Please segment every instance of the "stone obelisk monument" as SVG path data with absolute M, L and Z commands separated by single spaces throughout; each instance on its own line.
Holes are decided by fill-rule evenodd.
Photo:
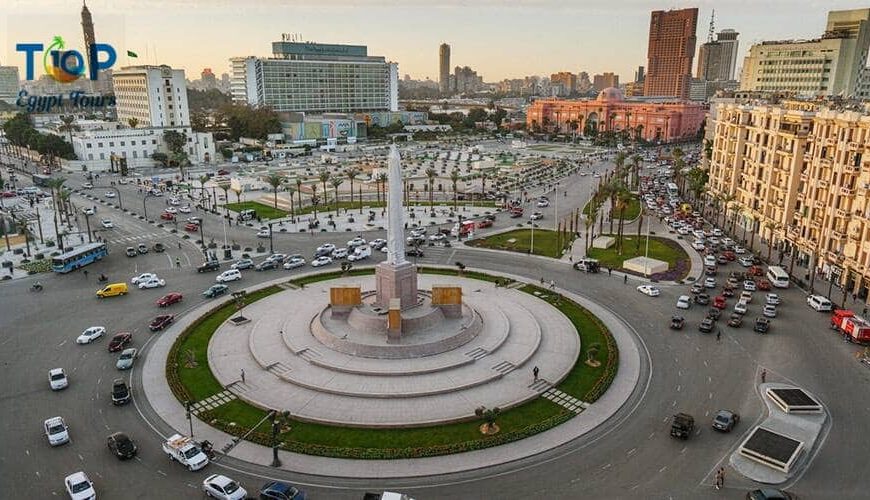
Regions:
M 377 306 L 385 309 L 389 308 L 391 299 L 400 299 L 401 310 L 417 305 L 417 279 L 415 266 L 407 261 L 405 257 L 403 209 L 403 184 L 399 153 L 394 144 L 390 150 L 387 161 L 388 165 L 387 228 L 387 260 L 379 264 L 376 269 Z

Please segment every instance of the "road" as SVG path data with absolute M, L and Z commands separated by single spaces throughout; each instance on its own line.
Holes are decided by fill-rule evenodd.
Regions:
M 806 308 L 800 290 L 783 291 L 784 303 L 769 335 L 755 335 L 747 325 L 737 331 L 722 325 L 722 341 L 695 330 L 705 307 L 687 311 L 687 328 L 678 333 L 667 329 L 677 296 L 686 292 L 685 286 L 662 287 L 662 296 L 651 299 L 634 291 L 635 283 L 605 274 L 589 275 L 570 270 L 567 263 L 513 254 L 496 254 L 461 248 L 427 248 L 419 262 L 451 265 L 458 260 L 468 266 L 556 281 L 556 285 L 608 306 L 635 328 L 649 350 L 652 363 L 650 382 L 637 406 L 630 403 L 601 429 L 550 452 L 514 463 L 474 472 L 416 479 L 346 480 L 339 475 L 314 477 L 286 474 L 229 460 L 193 474 L 169 462 L 160 450 L 158 433 L 170 430 L 152 417 L 146 401 L 114 408 L 108 400 L 112 379 L 121 376 L 133 381 L 134 395 L 141 393 L 135 372 L 122 374 L 113 367 L 116 356 L 105 351 L 106 339 L 84 347 L 74 344 L 75 337 L 88 326 L 103 325 L 111 332 L 132 331 L 136 346 L 148 350 L 147 322 L 159 312 L 153 301 L 168 291 L 182 291 L 186 301 L 169 309 L 178 315 L 204 301 L 199 293 L 213 282 L 214 273 L 198 274 L 191 269 L 201 258 L 196 245 L 186 240 L 178 251 L 178 236 L 100 204 L 98 218 L 109 212 L 117 227 L 108 236 L 111 256 L 90 269 L 90 275 L 39 276 L 46 289 L 41 293 L 27 292 L 33 277 L 0 285 L 0 344 L 6 382 L 0 390 L 6 408 L 0 455 L 0 481 L 13 498 L 40 498 L 63 494 L 62 477 L 76 470 L 86 470 L 95 481 L 101 498 L 171 498 L 199 496 L 198 485 L 207 474 L 224 471 L 253 491 L 268 477 L 279 477 L 304 485 L 312 498 L 358 499 L 364 490 L 389 489 L 404 491 L 419 499 L 442 498 L 739 498 L 751 484 L 728 476 L 724 493 L 711 489 L 712 473 L 735 447 L 745 431 L 762 416 L 762 405 L 754 390 L 761 367 L 767 368 L 769 381 L 790 381 L 811 390 L 829 406 L 835 424 L 811 467 L 789 488 L 803 498 L 863 498 L 869 483 L 862 470 L 866 447 L 859 437 L 870 403 L 870 394 L 863 389 L 870 372 L 853 359 L 855 348 L 826 329 L 827 316 Z M 165 290 L 132 290 L 128 296 L 100 301 L 94 297 L 97 273 L 125 281 L 142 271 L 156 271 L 168 282 Z M 310 255 L 318 244 L 328 241 L 341 245 L 349 238 L 345 232 L 308 235 L 278 234 L 275 251 Z M 140 443 L 140 456 L 135 461 L 119 462 L 105 449 L 105 436 L 120 429 Z M 669 438 L 667 418 L 678 410 L 696 415 L 699 433 L 686 443 Z M 72 443 L 52 450 L 42 433 L 41 421 L 61 414 L 70 426 Z M 735 409 L 744 419 L 732 435 L 710 431 L 707 418 L 720 408 Z M 122 249 L 138 239 L 167 242 L 167 253 L 125 258 Z M 47 389 L 47 370 L 59 366 L 67 369 L 72 385 L 56 394 Z M 560 204 L 560 213 L 586 201 L 575 194 L 594 179 L 580 176 L 568 181 L 569 203 Z M 298 271 L 245 272 L 241 287 Z M 255 245 L 251 229 L 234 228 L 241 243 Z M 509 227 L 513 221 L 500 215 L 496 227 Z M 220 218 L 207 215 L 206 227 L 215 227 Z M 760 310 L 757 299 L 750 307 L 749 319 Z M 369 240 L 384 234 L 366 233 Z M 173 267 L 176 255 L 183 267 Z M 383 257 L 377 251 L 371 264 Z M 161 200 L 152 200 L 157 211 Z

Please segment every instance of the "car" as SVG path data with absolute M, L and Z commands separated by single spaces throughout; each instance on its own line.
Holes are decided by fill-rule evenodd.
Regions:
M 199 231 L 200 227 L 199 223 L 189 222 L 184 226 L 185 231 L 191 232 L 195 232 Z
M 207 477 L 202 484 L 202 489 L 207 497 L 225 500 L 241 500 L 247 498 L 247 491 L 239 485 L 239 483 L 225 476 L 217 474 L 214 474 Z
M 714 321 L 718 321 L 721 315 L 721 309 L 713 307 L 709 309 L 706 316 Z
M 255 265 L 252 259 L 248 258 L 244 258 L 237 261 L 230 266 L 231 269 L 235 269 L 242 270 L 251 268 Z
M 156 253 L 160 253 L 165 252 L 166 248 L 162 243 L 158 242 L 152 246 L 152 248 Z
M 752 293 L 753 292 L 744 290 L 740 293 L 739 300 L 744 302 L 748 304 L 749 303 L 751 303 L 752 299 Z
M 763 279 L 758 281 L 757 286 L 758 290 L 764 291 L 768 291 L 771 290 L 771 282 L 765 279 Z
M 705 317 L 700 323 L 698 328 L 700 332 L 705 333 L 712 333 L 714 326 L 714 320 L 709 317 Z
M 185 218 L 185 222 L 190 223 L 196 224 L 200 224 L 202 222 L 202 218 L 197 216 L 193 216 L 186 219 Z
M 176 217 L 173 213 L 168 212 L 164 212 L 160 214 L 160 219 L 168 221 L 173 221 L 177 218 Z
M 756 284 L 754 280 L 745 280 L 743 283 L 743 289 L 746 291 L 755 291 L 757 288 Z
M 155 277 L 150 279 L 145 280 L 138 283 L 138 289 L 147 289 L 161 287 L 165 287 L 165 280 Z
M 710 302 L 710 297 L 708 294 L 702 293 L 694 296 L 693 301 L 694 299 L 694 302 L 700 305 L 708 305 Z
M 427 234 L 427 229 L 424 227 L 419 227 L 411 230 L 410 234 L 412 238 L 419 238 Z
M 96 491 L 92 482 L 84 472 L 80 471 L 67 476 L 64 481 L 65 486 L 69 496 L 73 500 L 85 500 L 96 499 Z
M 183 301 L 183 295 L 178 292 L 172 292 L 155 301 L 158 307 L 166 307 L 173 304 Z
M 228 170 L 224 169 L 221 169 L 217 171 L 217 175 L 226 176 L 226 175 L 230 175 L 230 173 Z
M 385 246 L 388 242 L 384 239 L 379 238 L 374 240 L 369 243 L 369 246 L 376 250 L 379 250 Z
M 159 315 L 153 320 L 149 323 L 149 328 L 152 332 L 161 330 L 171 324 L 174 320 L 174 315 Z
M 739 328 L 742 324 L 743 318 L 743 314 L 733 313 L 729 316 L 728 325 L 732 327 Z
M 125 251 L 126 256 L 129 257 L 135 257 L 139 254 L 138 253 L 134 247 L 127 247 Z
M 231 269 L 219 274 L 216 278 L 216 282 L 220 283 L 233 281 L 240 280 L 242 277 L 240 271 L 236 269 Z
M 69 442 L 70 440 L 68 429 L 63 418 L 59 416 L 44 420 L 44 431 L 50 445 L 53 446 L 58 446 Z
M 676 315 L 671 317 L 670 328 L 673 329 L 679 330 L 683 328 L 685 321 L 685 320 L 682 316 L 678 316 Z
M 348 254 L 348 249 L 346 248 L 337 248 L 332 252 L 331 257 L 335 260 L 347 258 Z
M 406 250 L 406 256 L 413 257 L 424 257 L 424 255 L 423 251 L 418 248 L 410 248 Z
M 136 248 L 138 253 L 141 254 L 147 254 L 148 252 L 148 246 L 143 243 L 139 243 Z
M 727 301 L 726 297 L 723 295 L 718 295 L 713 298 L 713 307 L 719 309 L 724 309 L 727 305 L 726 301 Z
M 121 432 L 117 432 L 107 436 L 107 445 L 110 451 L 118 458 L 122 460 L 132 458 L 137 454 L 138 448 L 133 440 L 132 440 L 125 434 Z
M 113 380 L 112 394 L 111 394 L 113 405 L 122 405 L 128 403 L 131 397 L 129 388 L 124 380 L 120 378 Z
M 749 267 L 753 265 L 753 261 L 751 258 L 747 257 L 742 257 L 738 259 L 739 264 L 744 267 Z
M 93 189 L 93 184 L 89 182 L 85 182 L 87 183 L 83 183 L 81 187 L 84 189 Z
M 684 226 L 680 226 L 677 230 L 677 233 L 681 235 L 687 235 L 689 234 L 689 230 L 688 227 Z
M 102 326 L 92 326 L 83 331 L 76 339 L 76 343 L 81 344 L 88 344 L 101 337 L 105 334 L 106 328 Z
M 115 198 L 116 196 L 116 194 L 115 193 L 111 191 L 108 191 L 103 195 L 107 198 Z
M 747 493 L 746 498 L 748 500 L 792 500 L 794 497 L 790 494 L 784 491 L 776 489 L 769 489 L 766 488 L 760 489 L 753 490 Z
M 312 260 L 311 265 L 313 267 L 319 267 L 327 265 L 333 262 L 332 258 L 324 255 L 316 258 Z
M 255 235 L 259 238 L 270 238 L 271 234 L 270 230 L 268 229 L 260 229 Z
M 722 254 L 728 262 L 736 260 L 737 257 L 733 251 L 726 251 Z
M 712 420 L 712 429 L 723 432 L 729 432 L 739 423 L 740 415 L 729 410 L 719 410 L 714 416 Z
M 477 226 L 479 229 L 488 228 L 493 226 L 493 221 L 488 219 L 486 219 L 479 222 L 478 222 Z
M 278 266 L 278 262 L 267 259 L 262 262 L 256 265 L 254 268 L 255 271 L 260 271 L 276 269 Z
M 288 270 L 305 266 L 306 262 L 304 258 L 300 256 L 294 257 L 289 257 L 284 264 L 283 267 Z
M 830 300 L 823 296 L 819 295 L 809 295 L 807 298 L 807 304 L 812 308 L 818 312 L 828 312 L 833 309 L 833 305 Z
M 157 197 L 161 197 L 163 196 L 163 192 L 161 190 L 157 189 L 151 189 L 149 192 L 152 196 Z
M 119 332 L 114 335 L 110 340 L 108 344 L 108 352 L 115 352 L 120 351 L 132 342 L 132 333 L 126 332 Z
M 748 309 L 748 306 L 746 302 L 742 301 L 738 301 L 735 305 L 733 311 L 734 313 L 741 314 L 746 314 Z
M 188 205 L 184 205 L 177 208 L 180 213 L 191 213 L 191 207 Z
M 169 203 L 172 207 L 176 207 L 181 204 L 178 198 L 173 197 L 169 199 Z
M 173 206 L 170 206 L 164 209 L 164 213 L 175 214 L 177 213 L 177 209 Z M 175 200 L 170 200 L 171 205 L 177 205 L 179 201 Z M 171 202 L 175 201 L 174 202 L 174 203 Z
M 330 243 L 326 243 L 319 246 L 315 251 L 315 257 L 327 256 L 331 255 L 336 248 L 335 244 Z
M 543 213 L 539 212 L 534 212 L 530 217 L 530 219 L 531 221 L 542 220 L 544 216 Z
M 702 251 L 706 248 L 704 243 L 700 241 L 694 241 L 691 246 L 697 251 Z
M 153 273 L 142 273 L 132 278 L 131 279 L 131 284 L 137 285 L 139 283 L 153 279 L 157 279 L 159 277 Z
M 732 286 L 728 285 L 726 285 L 723 289 L 722 296 L 727 297 L 733 297 L 734 295 L 734 290 Z
M 639 292 L 648 296 L 652 297 L 656 297 L 660 295 L 660 290 L 658 287 L 651 285 L 640 285 L 635 289 Z
M 770 326 L 770 320 L 767 318 L 760 317 L 755 319 L 755 324 L 753 330 L 758 333 L 768 333 Z
M 691 302 L 690 297 L 685 295 L 681 295 L 680 297 L 679 295 L 676 305 L 676 307 L 682 309 L 689 309 L 690 307 Z
M 690 289 L 690 293 L 694 294 L 698 294 L 703 292 L 705 288 L 702 284 L 698 283 L 694 283 L 691 287 Z
M 682 439 L 688 439 L 692 434 L 694 430 L 694 418 L 690 415 L 682 412 L 674 415 L 672 419 L 672 423 L 670 433 L 671 436 Z
M 196 267 L 198 273 L 220 270 L 220 262 L 217 260 L 209 260 Z
M 713 255 L 708 255 L 704 257 L 704 265 L 707 266 L 715 266 L 716 264 L 716 257 Z
M 67 376 L 62 368 L 56 368 L 49 370 L 49 381 L 51 390 L 55 391 L 60 390 L 67 388 L 69 384 Z
M 116 363 L 116 368 L 120 370 L 124 370 L 132 368 L 133 364 L 138 352 L 136 348 L 130 348 L 123 350 Z
M 347 242 L 347 247 L 351 248 L 355 248 L 359 246 L 366 245 L 367 241 L 363 238 L 361 236 L 357 236 Z
M 549 206 L 549 201 L 545 200 L 539 200 L 536 205 L 539 208 L 544 208 Z
M 717 228 L 713 228 L 711 232 L 712 235 L 718 237 L 722 237 L 723 235 L 723 233 L 721 229 Z
M 781 301 L 780 297 L 775 293 L 768 293 L 767 295 L 766 293 L 765 303 L 771 305 L 779 305 Z
M 347 260 L 351 262 L 355 262 L 366 259 L 371 256 L 371 248 L 367 245 L 363 245 L 355 248 L 352 253 L 348 254 Z
M 305 492 L 294 486 L 287 483 L 276 481 L 272 481 L 262 486 L 259 491 L 259 500 L 305 500 L 306 496 Z
M 429 241 L 434 242 L 438 242 L 446 239 L 446 235 L 442 233 L 437 233 L 429 236 Z
M 114 225 L 112 221 L 108 219 L 105 219 L 101 220 L 101 224 L 104 228 L 111 229 L 109 228 L 114 228 Z
M 704 284 L 705 288 L 707 288 L 711 289 L 716 288 L 717 284 L 715 279 L 710 277 L 709 277 L 705 279 Z
M 716 266 L 706 266 L 705 269 L 705 276 L 710 277 L 716 276 L 718 271 Z
M 716 260 L 718 265 L 727 265 L 729 262 L 729 260 L 723 255 L 719 255 Z
M 228 291 L 229 287 L 225 285 L 221 284 L 217 284 L 211 286 L 202 293 L 203 296 L 207 298 L 214 298 L 224 294 Z
M 282 264 L 286 257 L 286 254 L 280 253 L 274 253 L 270 255 L 264 260 L 268 261 L 273 262 L 277 264 Z
M 763 306 L 762 315 L 767 318 L 775 318 L 777 315 L 777 309 L 775 305 L 767 304 Z
M 95 214 L 95 212 L 93 208 L 91 207 L 87 207 L 83 209 L 83 213 L 88 216 L 91 216 Z
M 743 247 L 738 245 L 734 247 L 734 253 L 738 255 L 742 255 L 747 253 L 747 249 Z

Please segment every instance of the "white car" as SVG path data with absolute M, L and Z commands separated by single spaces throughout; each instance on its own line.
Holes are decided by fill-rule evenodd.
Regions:
M 752 292 L 744 290 L 740 294 L 738 300 L 747 303 L 751 303 L 752 299 Z
M 708 255 L 704 257 L 704 265 L 707 266 L 713 266 L 717 265 L 717 260 L 715 256 L 716 255 Z
M 178 209 L 179 212 L 184 213 L 191 213 L 191 209 L 189 205 L 183 205 L 185 206 L 180 206 Z
M 330 264 L 333 262 L 332 258 L 328 256 L 322 256 L 315 259 L 311 262 L 312 267 L 319 267 Z
M 332 258 L 336 260 L 341 259 L 347 258 L 349 253 L 347 248 L 336 248 L 332 253 Z
M 95 212 L 94 212 L 93 208 L 88 207 L 83 209 L 83 213 L 86 215 L 94 215 Z
M 651 285 L 641 285 L 636 288 L 639 292 L 652 297 L 660 296 L 660 290 L 658 287 Z
M 62 417 L 58 416 L 44 420 L 44 431 L 51 446 L 56 446 L 67 443 L 71 440 L 70 439 L 67 426 Z
M 334 244 L 330 243 L 326 243 L 321 245 L 316 249 L 316 253 L 321 255 L 326 254 L 331 254 L 336 248 Z
M 430 241 L 437 242 L 446 239 L 446 235 L 442 233 L 435 233 L 437 234 L 430 235 L 429 238 Z
M 772 305 L 768 304 L 763 306 L 762 315 L 768 318 L 775 318 L 777 315 L 777 310 L 775 305 Z
M 349 255 L 348 256 L 347 260 L 353 262 L 362 260 L 367 258 L 371 256 L 371 248 L 365 244 L 364 246 L 360 246 L 355 249 L 354 252 Z
M 386 240 L 381 238 L 377 238 L 379 239 L 372 240 L 370 243 L 370 247 L 371 246 L 374 248 L 378 249 L 386 245 Z
M 747 257 L 742 257 L 738 259 L 739 264 L 744 267 L 750 267 L 753 265 L 753 261 L 751 258 Z
M 766 301 L 765 299 L 766 304 L 771 305 L 778 305 L 782 302 L 781 301 L 778 295 L 774 293 L 768 293 L 766 296 Z
M 180 201 L 176 198 L 170 198 L 169 201 L 170 205 L 175 206 L 176 206 L 180 205 Z
M 127 348 L 122 351 L 116 363 L 116 369 L 123 370 L 132 368 L 133 364 L 138 352 L 136 348 Z
M 110 191 L 108 192 L 106 192 L 104 196 L 107 198 L 115 198 L 116 194 L 114 192 Z
M 131 284 L 135 285 L 148 280 L 156 279 L 159 277 L 153 273 L 143 273 L 131 279 Z
M 174 207 L 170 206 L 164 209 L 164 212 L 174 214 L 175 214 L 179 211 Z
M 286 257 L 287 257 L 286 254 L 280 253 L 275 253 L 264 259 L 267 261 L 275 262 L 277 264 L 283 263 Z
M 709 277 L 705 279 L 704 284 L 705 288 L 707 288 L 712 289 L 717 287 L 716 280 L 713 278 Z
M 748 304 L 743 301 L 739 301 L 735 304 L 734 309 L 734 313 L 743 315 L 747 313 L 748 308 Z
M 704 251 L 706 247 L 702 241 L 696 241 L 692 243 L 691 247 L 697 251 Z
M 743 283 L 743 289 L 746 291 L 756 291 L 756 284 L 754 280 L 745 280 Z
M 365 239 L 360 236 L 358 236 L 347 242 L 347 247 L 353 248 L 364 245 L 368 242 Z
M 202 488 L 206 496 L 223 500 L 241 500 L 247 498 L 247 491 L 241 487 L 239 483 L 223 475 L 214 474 L 209 476 L 203 481 Z
M 114 228 L 114 225 L 112 221 L 108 219 L 105 219 L 101 220 L 101 225 L 105 228 Z
M 220 283 L 233 281 L 240 280 L 242 276 L 239 270 L 235 269 L 232 269 L 225 271 L 216 277 L 216 282 Z
M 424 235 L 427 233 L 427 229 L 424 227 L 420 227 L 411 230 L 410 235 L 413 237 L 419 237 Z
M 155 277 L 150 279 L 138 282 L 138 289 L 147 289 L 161 287 L 165 287 L 165 280 Z
M 306 262 L 304 258 L 300 257 L 291 257 L 284 263 L 283 267 L 288 270 L 305 266 Z
M 77 337 L 76 342 L 78 344 L 88 344 L 101 337 L 105 334 L 106 328 L 102 326 L 93 326 L 83 331 L 81 335 Z
M 726 246 L 730 246 L 735 244 L 734 240 L 729 237 L 726 237 L 722 239 L 722 244 Z
M 68 379 L 63 369 L 61 368 L 56 368 L 49 371 L 49 380 L 51 389 L 56 391 L 61 390 L 68 387 Z
M 692 234 L 697 239 L 704 239 L 705 236 L 703 230 L 697 229 L 699 230 L 694 230 Z
M 92 183 L 88 182 L 83 184 L 82 183 L 82 188 L 85 189 L 91 189 L 94 187 Z
M 682 309 L 688 309 L 690 308 L 691 300 L 689 296 L 685 295 L 681 295 L 678 299 L 676 305 L 677 308 Z
M 823 296 L 819 295 L 811 295 L 807 297 L 807 303 L 810 307 L 819 312 L 828 312 L 832 310 L 833 306 L 830 300 Z
M 93 484 L 85 473 L 80 471 L 70 475 L 65 478 L 65 486 L 69 495 L 72 500 L 89 500 L 96 499 L 96 493 Z
M 713 228 L 712 231 L 712 235 L 718 237 L 724 236 L 723 235 L 723 233 L 721 229 L 717 228 Z
M 742 255 L 742 254 L 746 254 L 747 250 L 744 247 L 740 246 L 736 246 L 734 250 L 735 254 Z
M 677 233 L 681 235 L 688 235 L 689 233 L 689 229 L 685 226 L 681 226 L 678 230 L 677 228 Z
M 262 238 L 269 238 L 270 236 L 270 231 L 267 229 L 260 229 L 256 234 L 257 237 Z
M 535 212 L 530 216 L 530 220 L 533 221 L 539 220 L 543 219 L 544 215 L 543 214 L 539 212 Z
M 537 207 L 540 208 L 544 208 L 549 206 L 549 201 L 545 200 L 539 200 L 537 203 Z

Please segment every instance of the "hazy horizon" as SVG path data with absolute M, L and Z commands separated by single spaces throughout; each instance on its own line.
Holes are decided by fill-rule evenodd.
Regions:
M 609 71 L 619 74 L 620 82 L 631 81 L 637 66 L 646 64 L 649 19 L 651 10 L 699 7 L 698 46 L 706 40 L 712 7 L 716 8 L 716 31 L 730 27 L 740 33 L 739 69 L 748 46 L 762 40 L 819 37 L 824 28 L 827 11 L 870 7 L 855 1 L 773 0 L 762 5 L 744 0 L 659 3 L 646 0 L 627 0 L 612 4 L 582 0 L 568 4 L 546 0 L 528 0 L 506 4 L 488 0 L 476 2 L 449 0 L 436 5 L 416 0 L 399 2 L 379 1 L 333 2 L 327 6 L 306 0 L 290 4 L 276 0 L 264 0 L 241 4 L 224 0 L 168 0 L 146 1 L 124 0 L 92 0 L 87 3 L 93 17 L 97 41 L 114 45 L 119 55 L 118 67 L 130 64 L 163 64 L 185 69 L 188 80 L 196 80 L 207 66 L 218 76 L 229 71 L 230 56 L 271 56 L 271 42 L 281 39 L 281 33 L 301 33 L 305 41 L 367 45 L 369 53 L 398 63 L 400 79 L 407 73 L 414 79 L 438 78 L 438 46 L 443 42 L 451 44 L 451 66 L 470 66 L 488 82 L 534 75 L 546 76 L 559 71 L 598 73 Z M 56 34 L 65 38 L 69 48 L 83 48 L 79 1 L 53 0 L 12 1 L 3 14 L 1 25 L 6 36 L 0 65 L 17 65 L 24 79 L 24 55 L 15 51 L 15 43 L 41 42 L 47 45 Z M 127 49 L 139 54 L 135 60 L 125 57 Z

